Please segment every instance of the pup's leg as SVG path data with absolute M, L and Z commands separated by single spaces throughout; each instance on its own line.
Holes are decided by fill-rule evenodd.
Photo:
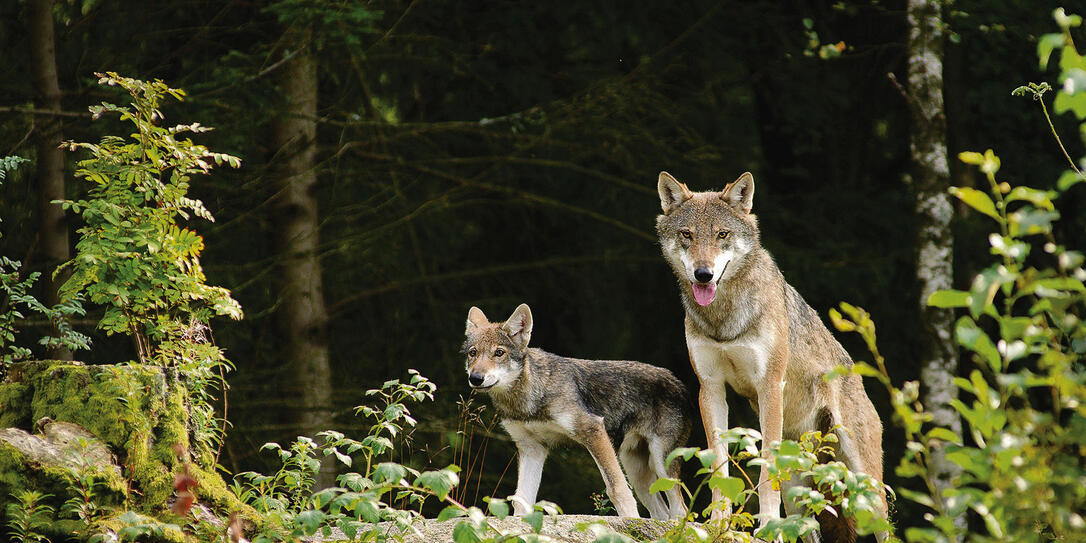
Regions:
M 663 520 L 668 519 L 668 510 L 661 494 L 657 493 L 650 493 L 649 489 L 658 478 L 651 467 L 648 444 L 642 436 L 630 432 L 623 441 L 619 454 L 622 466 L 625 470 L 631 485 L 638 499 L 649 511 L 652 518 Z
M 526 437 L 515 439 L 518 451 L 518 475 L 517 490 L 512 498 L 515 515 L 525 515 L 532 512 L 540 483 L 543 466 L 547 455 L 547 449 L 541 443 Z
M 639 517 L 635 500 L 621 469 L 616 453 L 603 424 L 603 418 L 592 415 L 583 415 L 576 423 L 576 437 L 590 452 L 598 467 L 605 482 L 607 494 L 615 505 L 618 515 L 624 517 Z
M 659 436 L 655 436 L 649 440 L 649 460 L 657 479 L 665 477 L 678 478 L 680 470 L 680 460 L 674 460 L 670 466 L 665 466 L 665 461 L 669 453 L 682 443 L 672 442 L 678 440 L 667 440 Z M 664 492 L 667 497 L 669 518 L 679 518 L 685 516 L 687 512 L 686 504 L 683 499 L 681 491 L 677 485 Z

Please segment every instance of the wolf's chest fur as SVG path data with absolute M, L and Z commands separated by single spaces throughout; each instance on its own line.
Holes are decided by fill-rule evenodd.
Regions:
M 696 373 L 701 381 L 722 385 L 726 383 L 744 397 L 753 399 L 757 397 L 757 393 L 766 375 L 770 351 L 767 340 L 757 335 L 750 335 L 727 342 L 722 342 L 705 336 L 695 331 L 688 331 L 687 336 L 687 344 Z

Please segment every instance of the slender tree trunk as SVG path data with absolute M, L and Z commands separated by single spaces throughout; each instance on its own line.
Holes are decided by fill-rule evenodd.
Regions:
M 278 83 L 288 102 L 281 116 L 273 122 L 272 135 L 276 156 L 272 159 L 277 191 L 273 207 L 276 223 L 275 234 L 281 285 L 280 302 L 276 310 L 278 332 L 283 345 L 282 351 L 283 361 L 293 378 L 291 383 L 298 410 L 297 421 L 303 434 L 313 437 L 318 430 L 330 429 L 332 414 L 331 407 L 333 390 L 327 335 L 328 315 L 323 297 L 321 266 L 317 254 L 319 243 L 319 214 L 315 191 L 317 183 L 316 166 L 317 62 L 310 46 L 310 30 L 287 29 L 284 55 L 295 55 L 280 68 Z M 322 487 L 334 484 L 331 464 L 326 461 L 317 482 Z
M 37 150 L 37 195 L 40 220 L 38 236 L 44 267 L 43 280 L 45 304 L 51 307 L 59 302 L 58 289 L 65 279 L 59 275 L 54 281 L 51 274 L 56 267 L 70 258 L 68 229 L 63 209 L 52 201 L 65 198 L 65 159 L 59 145 L 63 137 L 61 116 L 44 114 L 37 116 L 35 121 L 39 132 L 39 142 Z M 54 0 L 29 0 L 29 33 L 31 48 L 31 64 L 37 109 L 61 112 L 61 97 L 56 66 L 53 12 Z M 72 360 L 71 350 L 59 346 L 49 354 L 55 359 Z
M 934 418 L 934 423 L 961 434 L 961 421 L 949 402 L 958 396 L 953 380 L 957 372 L 957 350 L 952 338 L 953 314 L 951 310 L 928 307 L 926 301 L 934 291 L 952 288 L 952 237 L 950 226 L 953 210 L 948 193 L 950 180 L 943 89 L 943 56 L 945 32 L 941 16 L 941 2 L 931 0 L 909 0 L 907 10 L 909 30 L 908 47 L 908 83 L 912 101 L 913 125 L 910 144 L 913 161 L 913 175 L 919 231 L 917 275 L 920 286 L 920 314 L 924 331 L 924 338 L 921 380 L 924 386 L 923 403 Z M 939 491 L 951 486 L 960 469 L 946 459 L 944 449 L 938 448 L 932 459 L 932 466 Z M 964 527 L 964 516 L 955 521 Z

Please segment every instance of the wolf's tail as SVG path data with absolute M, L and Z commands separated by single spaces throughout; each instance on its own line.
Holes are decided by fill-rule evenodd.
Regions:
M 815 517 L 819 524 L 823 543 L 854 543 L 857 539 L 856 524 L 854 519 L 840 516 L 836 516 L 826 510 Z

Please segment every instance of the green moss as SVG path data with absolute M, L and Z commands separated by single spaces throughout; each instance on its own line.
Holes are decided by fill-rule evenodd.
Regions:
M 0 421 L 29 431 L 33 422 L 43 417 L 79 424 L 106 443 L 118 459 L 127 480 L 109 481 L 110 490 L 120 491 L 129 483 L 134 491 L 128 506 L 151 516 L 162 515 L 174 492 L 172 483 L 181 463 L 174 448 L 176 444 L 190 450 L 189 393 L 175 369 L 135 365 L 91 366 L 67 362 L 32 362 L 17 365 L 0 387 Z M 252 515 L 251 509 L 241 504 L 215 469 L 211 455 L 193 455 L 190 470 L 199 483 L 196 489 L 200 502 L 220 512 L 239 511 L 248 517 Z M 0 450 L 0 499 L 6 498 L 12 489 L 37 488 L 62 496 L 64 488 L 27 478 L 25 464 Z
M 29 397 L 31 390 L 26 384 L 17 382 L 0 384 L 0 428 L 14 427 L 19 428 L 27 428 L 32 424 L 31 417 L 30 401 Z
M 674 526 L 675 522 L 650 519 L 628 518 L 630 519 L 624 519 L 618 531 L 638 541 L 652 541 L 656 540 L 669 529 Z

